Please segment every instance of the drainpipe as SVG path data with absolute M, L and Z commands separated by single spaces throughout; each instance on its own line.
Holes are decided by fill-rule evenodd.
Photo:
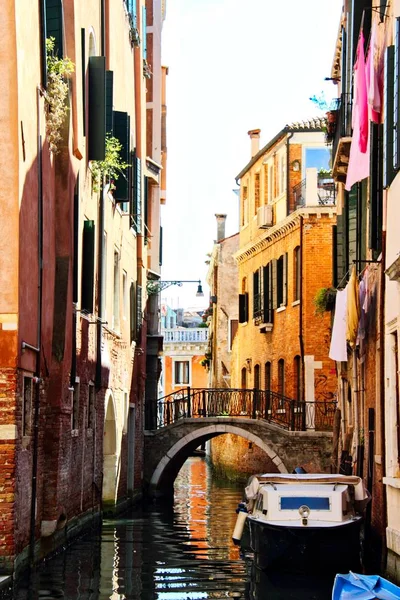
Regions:
M 289 189 L 290 177 L 289 160 L 290 154 L 289 147 L 290 149 L 290 140 L 293 136 L 295 132 L 291 132 L 287 135 L 286 142 L 286 177 L 287 181 L 286 182 L 286 206 L 287 216 L 289 215 L 290 211 L 290 193 Z
M 386 233 L 387 227 L 386 223 L 387 215 L 387 190 L 383 190 L 383 215 L 381 263 L 380 296 L 380 324 L 379 322 L 380 336 L 380 394 L 379 398 L 380 402 L 380 431 L 381 439 L 380 443 L 381 449 L 382 473 L 382 480 L 381 485 L 383 489 L 382 492 L 383 523 L 387 523 L 387 503 L 386 488 L 382 481 L 386 476 L 386 457 L 385 434 L 385 363 L 384 359 L 385 353 L 385 303 L 386 281 L 385 269 L 386 261 Z M 384 529 L 382 543 L 382 566 L 385 567 L 387 558 L 386 533 Z
M 300 216 L 300 303 L 299 310 L 300 308 L 299 321 L 299 337 L 300 349 L 302 372 L 302 379 L 301 400 L 305 402 L 304 391 L 305 377 L 304 350 L 303 327 L 303 218 L 304 217 Z
M 32 467 L 31 500 L 30 529 L 30 536 L 29 553 L 31 566 L 34 564 L 36 512 L 37 488 L 38 456 L 39 434 L 40 398 L 41 352 L 42 300 L 43 258 L 43 199 L 42 176 L 42 145 L 40 111 L 40 102 L 41 90 L 37 86 L 37 150 L 38 172 L 38 233 L 37 237 L 38 245 L 38 252 L 37 256 L 38 264 L 38 289 L 37 312 L 37 334 L 35 375 L 34 379 L 35 385 L 35 398 L 33 420 L 33 446 Z
M 102 186 L 99 197 L 99 213 L 98 254 L 98 291 L 98 310 L 97 333 L 96 360 L 96 376 L 95 383 L 98 391 L 101 387 L 101 372 L 102 368 L 101 361 L 102 324 L 103 316 L 103 289 L 102 291 L 103 279 L 104 241 L 104 205 L 109 189 L 109 184 Z

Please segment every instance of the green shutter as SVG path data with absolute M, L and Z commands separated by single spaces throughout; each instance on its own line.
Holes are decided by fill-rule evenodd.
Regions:
M 368 247 L 376 252 L 380 252 L 381 246 L 382 217 L 383 201 L 383 179 L 382 175 L 383 159 L 383 149 L 382 145 L 383 131 L 383 125 L 371 123 L 371 155 L 369 189 L 369 203 L 370 207 L 369 214 L 369 226 Z
M 358 184 L 355 184 L 351 189 L 347 196 L 348 203 L 347 204 L 348 228 L 348 243 L 347 247 L 348 265 L 351 266 L 353 261 L 357 259 L 357 204 L 358 188 Z
M 84 220 L 82 254 L 82 280 L 81 303 L 81 309 L 90 313 L 94 312 L 93 311 L 94 272 L 95 256 L 95 225 L 93 220 Z
M 63 55 L 63 12 L 61 0 L 46 0 L 46 38 L 54 37 L 55 41 L 54 54 L 61 58 Z
M 130 339 L 132 343 L 136 338 L 136 296 L 135 284 L 136 283 L 132 282 L 130 288 Z
M 148 222 L 148 214 L 149 210 L 148 203 L 148 185 L 149 185 L 147 176 L 144 176 L 144 195 L 143 199 L 144 213 L 144 222 L 145 226 L 144 231 L 144 243 L 147 244 L 148 242 L 149 233 Z
M 46 35 L 47 37 L 46 28 L 46 0 L 40 0 L 40 35 L 41 63 L 41 79 L 43 88 L 47 88 L 47 66 L 46 43 Z
M 394 95 L 394 46 L 390 46 L 386 49 L 385 58 L 385 64 L 384 71 L 385 75 L 384 86 L 384 112 L 385 116 L 383 138 L 383 187 L 386 188 L 390 185 L 394 177 L 393 158 L 393 145 L 394 123 L 393 117 Z
M 130 213 L 131 215 L 133 229 L 138 233 L 141 233 L 142 227 L 141 218 L 142 220 L 141 183 L 141 160 L 137 157 L 135 153 L 132 153 L 131 159 L 132 161 L 132 178 L 133 182 L 132 189 L 132 196 Z
M 88 159 L 91 160 L 101 161 L 105 159 L 105 141 L 106 129 L 105 106 L 106 85 L 105 84 L 105 57 L 101 56 L 93 56 L 89 58 L 89 134 Z
M 126 163 L 129 163 L 130 148 L 130 116 L 125 112 L 114 111 L 114 135 L 119 141 L 122 147 L 120 154 L 121 160 Z M 115 186 L 114 197 L 117 202 L 127 202 L 129 199 L 129 177 L 128 168 L 120 173 L 118 178 L 115 182 Z
M 106 98 L 105 103 L 106 109 L 105 107 L 106 113 L 106 133 L 113 136 L 113 71 L 106 71 Z M 127 160 L 124 162 L 128 162 Z
M 83 136 L 86 136 L 86 46 L 85 41 L 86 39 L 85 28 L 81 28 L 81 63 L 82 77 L 81 81 L 82 89 L 82 110 Z
M 278 260 L 274 259 L 271 261 L 272 273 L 272 308 L 275 309 L 278 307 L 278 283 L 277 270 L 278 272 L 277 265 L 277 261 Z
M 159 263 L 160 267 L 162 266 L 163 254 L 163 228 L 164 227 L 160 226 L 160 230 L 159 247 Z
M 271 262 L 269 264 L 263 267 L 263 313 L 264 311 L 263 322 L 266 323 L 273 323 L 272 294 L 272 271 Z
M 288 253 L 285 253 L 282 258 L 282 279 L 283 293 L 282 295 L 283 305 L 287 306 L 287 300 L 288 294 L 287 285 L 288 263 Z
M 255 317 L 258 316 L 260 306 L 259 297 L 260 299 L 259 290 L 259 272 L 258 270 L 253 273 L 253 318 L 257 318 Z
M 339 286 L 342 284 L 347 270 L 345 267 L 344 239 L 344 235 L 343 231 L 344 227 L 344 220 L 343 215 L 337 215 L 337 224 L 335 229 L 336 239 L 336 285 Z
M 394 81 L 393 120 L 394 124 L 393 135 L 393 166 L 395 170 L 400 169 L 400 131 L 399 133 L 400 125 L 400 18 L 397 17 L 395 27 L 395 35 L 394 58 Z

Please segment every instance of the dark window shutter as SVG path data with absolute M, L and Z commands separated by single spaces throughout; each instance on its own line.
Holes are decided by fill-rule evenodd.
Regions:
M 272 267 L 270 262 L 269 264 L 263 267 L 263 307 L 264 317 L 263 319 L 264 323 L 273 323 L 272 293 Z
M 136 338 L 136 329 L 137 331 L 136 322 L 136 295 L 135 284 L 133 281 L 130 286 L 130 339 L 132 343 Z
M 370 207 L 369 230 L 369 248 L 380 253 L 381 245 L 382 217 L 383 203 L 383 181 L 382 172 L 383 160 L 382 151 L 383 125 L 371 123 L 371 163 L 369 187 L 369 201 Z
M 253 273 L 253 318 L 255 318 L 259 316 L 259 312 L 261 307 L 260 304 L 260 275 L 259 270 L 258 270 Z
M 148 177 L 144 175 L 144 192 L 143 196 L 144 216 L 144 226 L 145 224 L 144 233 L 144 243 L 147 244 L 148 242 L 149 233 L 148 224 L 148 215 L 149 211 L 148 202 L 148 184 L 149 186 Z
M 248 293 L 243 293 L 245 294 L 239 294 L 239 323 L 246 323 L 248 320 Z
M 138 285 L 136 287 L 136 293 L 137 291 L 136 298 L 136 338 L 138 341 L 140 337 L 140 333 L 142 322 L 142 286 Z
M 132 153 L 132 178 L 133 182 L 132 191 L 132 196 L 130 212 L 131 216 L 133 229 L 138 233 L 141 233 L 142 227 L 141 219 L 142 217 L 141 206 L 142 208 L 141 197 L 141 160 L 137 157 L 135 153 Z
M 63 55 L 63 9 L 61 0 L 46 0 L 46 39 L 52 37 L 55 39 L 54 54 L 61 58 Z
M 144 5 L 142 8 L 142 53 L 143 59 L 147 60 L 147 13 L 146 8 Z
M 81 309 L 93 313 L 94 270 L 95 258 L 95 225 L 93 220 L 84 220 L 82 254 L 82 282 L 81 305 Z
M 75 184 L 74 196 L 74 216 L 73 221 L 74 225 L 73 232 L 73 302 L 76 303 L 78 302 L 78 273 L 79 233 L 79 173 Z
M 113 136 L 113 75 L 113 71 L 106 71 L 106 134 Z M 126 159 L 125 162 L 129 162 Z
M 278 307 L 278 289 L 277 268 L 277 260 L 273 259 L 270 264 L 271 264 L 272 278 L 272 308 L 275 309 Z
M 285 253 L 282 258 L 282 301 L 283 305 L 287 306 L 287 300 L 288 294 L 287 285 L 288 263 L 288 255 L 289 254 Z
M 393 119 L 394 123 L 393 136 L 393 166 L 396 170 L 400 168 L 400 18 L 396 18 L 395 35 L 394 58 L 394 88 L 393 111 Z
M 105 105 L 105 95 L 106 91 L 105 78 L 105 57 L 101 56 L 93 56 L 89 58 L 89 131 L 88 160 L 102 161 L 105 157 L 105 136 L 106 132 Z
M 122 146 L 120 154 L 121 160 L 126 163 L 129 163 L 130 148 L 130 117 L 126 112 L 114 111 L 114 137 L 116 137 Z M 129 191 L 128 180 L 128 168 L 119 173 L 119 178 L 115 181 L 114 197 L 116 202 L 127 202 L 129 198 L 128 189 Z
M 352 265 L 353 261 L 357 259 L 357 210 L 358 188 L 358 183 L 351 188 L 347 195 L 347 209 L 348 225 L 347 229 L 348 233 L 347 242 L 347 254 L 348 260 L 347 264 Z
M 345 264 L 344 241 L 344 219 L 342 214 L 337 216 L 336 235 L 336 263 L 337 267 L 336 274 L 336 285 L 340 285 L 344 278 L 347 270 Z
M 163 228 L 164 227 L 160 226 L 160 230 L 159 247 L 159 265 L 162 266 L 163 252 Z
M 394 118 L 393 110 L 394 108 L 394 46 L 390 46 L 386 49 L 385 58 L 385 63 L 384 72 L 385 76 L 384 85 L 384 113 L 385 115 L 383 137 L 383 187 L 386 188 L 390 185 L 394 177 L 393 152 Z
M 83 132 L 83 136 L 86 136 L 86 37 L 85 28 L 81 28 L 81 62 L 82 78 L 81 82 L 82 86 L 82 112 Z
M 46 0 L 40 0 L 40 32 L 41 36 L 40 38 L 41 60 L 41 75 L 42 85 L 44 88 L 47 87 L 47 66 L 46 43 L 46 39 L 47 35 L 46 30 Z

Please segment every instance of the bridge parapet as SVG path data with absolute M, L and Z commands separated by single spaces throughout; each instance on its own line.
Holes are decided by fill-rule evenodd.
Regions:
M 146 417 L 146 429 L 151 430 L 158 429 L 172 424 L 184 418 L 202 418 L 223 416 L 247 418 L 255 420 L 263 420 L 289 431 L 304 431 L 308 430 L 325 431 L 332 431 L 336 402 L 304 402 L 288 398 L 270 390 L 248 389 L 230 389 L 194 388 L 188 387 L 181 389 L 158 400 L 148 404 L 148 411 Z

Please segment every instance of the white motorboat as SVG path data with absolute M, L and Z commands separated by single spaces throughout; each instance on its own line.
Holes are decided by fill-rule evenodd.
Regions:
M 337 572 L 344 572 L 359 567 L 361 546 L 360 537 L 363 520 L 363 512 L 370 497 L 361 478 L 355 476 L 316 474 L 264 474 L 251 477 L 245 490 L 246 502 L 239 505 L 238 517 L 233 537 L 235 543 L 240 543 L 244 527 L 248 528 L 249 545 L 255 556 L 256 565 L 263 569 L 278 568 L 286 568 L 293 571 L 315 570 L 319 567 Z

